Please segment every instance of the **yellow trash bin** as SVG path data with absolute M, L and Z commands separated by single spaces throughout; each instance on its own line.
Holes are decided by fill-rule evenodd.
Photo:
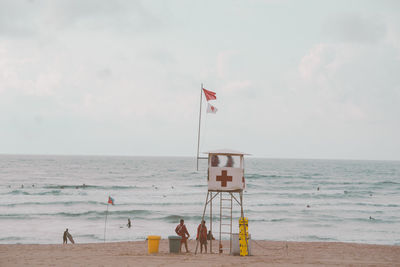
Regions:
M 148 236 L 148 253 L 150 254 L 154 253 L 158 253 L 159 247 L 159 242 L 161 238 L 161 236 Z

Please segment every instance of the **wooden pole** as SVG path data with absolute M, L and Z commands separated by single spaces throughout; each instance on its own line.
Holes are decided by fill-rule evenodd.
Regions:
M 199 120 L 198 137 L 197 155 L 196 159 L 197 163 L 197 168 L 196 168 L 198 172 L 199 166 L 199 152 L 200 140 L 200 136 L 201 120 L 201 116 L 202 102 L 203 84 L 201 84 L 201 90 L 200 99 L 200 103 Z
M 212 227 L 213 223 L 212 210 L 212 192 L 209 193 L 211 193 L 210 204 L 210 231 L 211 235 L 210 242 L 210 253 L 212 253 L 212 242 L 213 238 L 211 237 L 213 237 L 212 232 L 213 234 Z
M 108 208 L 109 204 L 107 202 L 107 207 L 105 220 L 104 235 L 104 244 L 106 240 L 106 225 L 108 212 Z
M 219 192 L 220 196 L 220 218 L 219 222 L 220 220 L 219 233 L 219 243 L 218 250 L 220 254 L 221 252 L 222 239 L 221 241 L 222 232 L 221 234 L 222 228 L 222 196 L 223 192 L 221 192 L 223 191 Z

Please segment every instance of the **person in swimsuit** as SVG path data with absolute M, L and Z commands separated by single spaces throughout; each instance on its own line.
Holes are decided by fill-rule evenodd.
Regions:
M 175 230 L 176 234 L 180 236 L 181 236 L 182 239 L 181 240 L 180 251 L 182 251 L 182 244 L 185 244 L 186 252 L 189 252 L 187 242 L 187 240 L 190 236 L 184 223 L 184 221 L 182 218 L 180 221 L 180 224 L 178 224 Z
M 202 219 L 201 225 L 200 223 L 197 230 L 197 235 L 196 240 L 199 240 L 200 242 L 200 253 L 202 253 L 203 249 L 203 245 L 205 248 L 205 253 L 207 253 L 207 230 L 204 219 L 203 221 Z

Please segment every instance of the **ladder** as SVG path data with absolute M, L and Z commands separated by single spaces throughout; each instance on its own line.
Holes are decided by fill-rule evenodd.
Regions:
M 229 253 L 233 252 L 232 251 L 232 205 L 233 207 L 232 198 L 232 193 L 228 192 L 219 192 L 220 196 L 220 219 L 219 240 L 219 253 L 221 253 L 228 250 L 228 248 L 223 248 L 222 245 L 222 236 L 230 235 L 229 236 L 230 244 L 229 249 Z

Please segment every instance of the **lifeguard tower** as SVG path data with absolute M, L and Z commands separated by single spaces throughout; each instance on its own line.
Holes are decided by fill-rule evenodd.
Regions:
M 207 210 L 207 206 L 209 206 L 210 217 L 209 222 L 209 229 L 213 234 L 213 201 L 219 203 L 219 244 L 218 248 L 221 249 L 223 236 L 227 237 L 229 235 L 230 244 L 229 249 L 229 253 L 232 253 L 232 221 L 233 205 L 234 201 L 240 206 L 241 218 L 244 218 L 243 203 L 243 191 L 245 188 L 244 165 L 244 155 L 249 155 L 241 152 L 228 149 L 214 150 L 205 153 L 208 154 L 208 171 L 207 176 L 208 190 L 203 212 L 202 219 L 203 221 Z M 212 238 L 210 241 L 210 251 L 212 251 Z M 197 253 L 199 242 L 198 240 L 195 253 Z M 246 235 L 246 243 L 247 241 L 247 233 Z M 223 248 L 226 250 L 229 248 Z

